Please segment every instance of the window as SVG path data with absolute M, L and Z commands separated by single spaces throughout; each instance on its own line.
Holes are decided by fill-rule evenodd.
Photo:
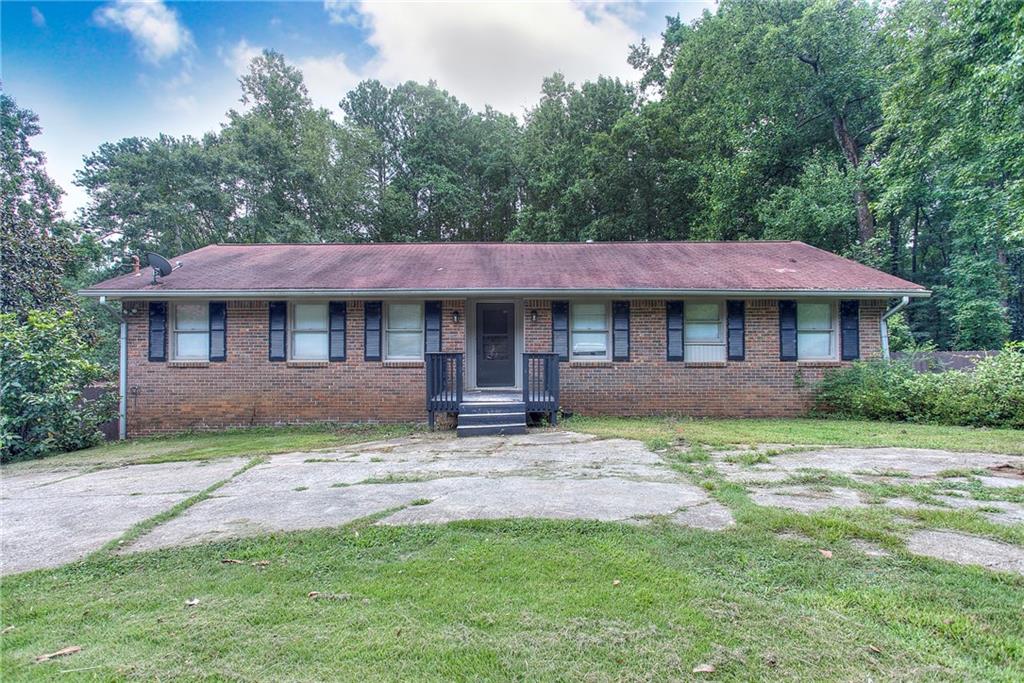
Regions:
M 608 358 L 608 306 L 604 303 L 574 303 L 571 307 L 571 358 L 575 360 L 600 360 Z
M 829 303 L 813 303 L 797 302 L 797 352 L 799 360 L 812 359 L 826 359 L 833 358 L 835 354 L 835 344 L 833 304 Z
M 423 357 L 424 343 L 423 306 L 419 303 L 393 303 L 386 306 L 386 358 L 393 360 L 421 359 Z
M 684 359 L 689 362 L 713 362 L 726 360 L 725 337 L 723 319 L 723 305 L 719 302 L 686 302 L 684 310 L 684 338 L 685 342 Z
M 209 306 L 207 302 L 197 303 L 178 304 L 174 306 L 173 325 L 173 338 L 174 360 L 207 360 L 209 355 Z
M 291 342 L 290 347 L 292 360 L 328 360 L 328 307 L 326 303 L 297 303 L 292 306 Z

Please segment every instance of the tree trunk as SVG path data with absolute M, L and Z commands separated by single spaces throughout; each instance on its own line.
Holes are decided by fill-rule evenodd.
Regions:
M 870 210 L 868 195 L 862 184 L 862 180 L 858 176 L 854 197 L 857 215 L 858 235 L 861 243 L 865 243 L 873 237 L 875 233 L 874 218 Z M 856 172 L 859 168 L 859 155 L 856 142 L 848 129 L 845 117 L 841 114 L 836 114 L 833 118 L 833 128 L 836 139 L 846 160 Z
M 912 245 L 911 268 L 912 275 L 916 275 L 918 268 L 918 253 L 919 231 L 920 207 L 916 205 L 913 226 Z

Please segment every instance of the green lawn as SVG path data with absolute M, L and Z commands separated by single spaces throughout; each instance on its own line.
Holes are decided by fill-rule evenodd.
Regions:
M 696 449 L 672 448 L 664 454 L 670 464 L 734 511 L 737 527 L 720 533 L 684 529 L 656 520 L 648 527 L 594 522 L 500 521 L 405 527 L 375 527 L 370 519 L 334 530 L 294 533 L 133 555 L 111 556 L 114 543 L 86 560 L 66 567 L 3 577 L 0 633 L 0 679 L 121 680 L 135 679 L 296 680 L 753 680 L 1024 680 L 1024 578 L 910 556 L 900 540 L 907 522 L 888 509 L 833 510 L 809 515 L 755 505 L 741 486 L 724 481 Z M 642 439 L 652 445 L 777 443 L 921 446 L 984 451 L 1021 452 L 1020 432 L 811 420 L 571 419 L 568 429 Z M 247 455 L 309 449 L 405 434 L 411 427 L 316 428 L 232 432 L 143 440 L 57 457 L 52 463 L 84 456 L 97 465 Z M 974 513 L 944 510 L 945 518 L 918 520 L 942 528 L 957 528 L 1024 545 L 1019 526 L 997 526 Z M 850 545 L 854 539 L 869 540 L 892 554 L 873 558 Z M 34 657 L 70 646 L 83 648 L 75 654 L 36 665 Z M 715 667 L 714 674 L 692 672 L 703 664 Z M 164 518 L 140 524 L 138 534 Z
M 556 522 L 481 522 L 432 527 L 354 527 L 328 532 L 307 532 L 89 562 L 5 579 L 3 624 L 15 627 L 2 635 L 2 677 L 6 681 L 49 678 L 101 680 L 195 678 L 238 680 L 679 680 L 703 663 L 715 666 L 714 680 L 791 679 L 813 680 L 920 679 L 1020 680 L 1024 676 L 1023 579 L 904 556 L 872 560 L 840 540 L 829 544 L 782 541 L 753 527 L 715 534 L 658 525 L 645 529 L 615 524 Z M 84 648 L 76 655 L 37 665 L 32 658 L 75 644 Z M 819 546 L 835 553 L 825 559 Z
M 619 436 L 641 440 L 656 448 L 683 441 L 692 444 L 724 445 L 773 444 L 864 446 L 894 446 L 1002 453 L 1024 455 L 1024 430 L 994 429 L 870 421 L 822 419 L 717 419 L 589 417 L 577 416 L 564 421 L 563 428 L 605 436 Z
M 285 427 L 265 427 L 229 430 L 218 432 L 198 432 L 171 436 L 142 438 L 104 444 L 96 447 L 62 454 L 38 460 L 15 463 L 5 466 L 19 469 L 50 469 L 63 466 L 109 467 L 133 464 L 149 464 L 175 461 L 198 460 L 237 456 L 248 457 L 295 451 L 304 451 L 338 447 L 355 443 L 404 436 L 413 432 L 419 427 L 403 424 L 355 424 L 351 425 L 320 425 Z

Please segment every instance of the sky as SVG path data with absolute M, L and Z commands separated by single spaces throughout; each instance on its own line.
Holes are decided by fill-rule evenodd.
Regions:
M 604 75 L 633 80 L 637 75 L 626 62 L 629 46 L 644 38 L 658 46 L 667 14 L 690 20 L 714 6 L 714 0 L 686 0 L 682 2 L 417 2 L 350 2 L 334 0 L 279 2 L 163 2 L 159 1 L 51 2 L 4 0 L 0 5 L 0 77 L 5 92 L 39 115 L 43 132 L 32 144 L 46 154 L 48 171 L 66 192 L 62 205 L 69 215 L 87 203 L 86 194 L 71 182 L 84 157 L 105 142 L 132 136 L 200 134 L 218 129 L 230 107 L 239 108 L 238 77 L 261 48 L 274 48 L 302 70 L 312 100 L 341 118 L 338 101 L 361 80 L 375 77 L 390 86 L 407 80 L 433 81 L 477 110 L 487 105 L 519 116 L 538 100 L 542 78 L 558 70 L 577 83 Z

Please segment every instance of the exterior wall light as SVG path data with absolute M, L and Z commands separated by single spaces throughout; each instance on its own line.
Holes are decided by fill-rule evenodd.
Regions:
M 530 313 L 530 318 L 532 323 L 536 323 L 538 320 L 538 313 L 536 309 L 532 309 Z
M 460 312 L 457 310 L 453 310 L 452 315 L 453 320 L 455 323 L 459 323 L 460 319 Z

